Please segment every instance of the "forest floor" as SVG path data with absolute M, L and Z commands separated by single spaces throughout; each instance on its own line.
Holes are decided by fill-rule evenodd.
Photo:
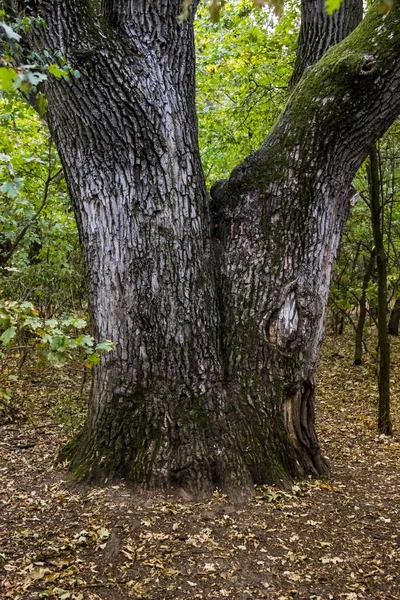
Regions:
M 366 366 L 352 366 L 353 343 L 350 337 L 327 338 L 320 366 L 317 410 L 318 430 L 324 454 L 329 457 L 332 470 L 330 479 L 301 481 L 288 493 L 269 487 L 256 488 L 255 498 L 238 505 L 219 492 L 205 502 L 189 502 L 170 497 L 138 497 L 123 483 L 106 487 L 68 487 L 66 466 L 55 465 L 54 458 L 67 433 L 84 412 L 73 377 L 65 370 L 40 373 L 28 369 L 13 383 L 15 402 L 22 406 L 0 429 L 0 598 L 22 599 L 51 598 L 62 600 L 120 600 L 129 599 L 173 600 L 226 598 L 230 600 L 272 599 L 400 599 L 400 340 L 392 340 L 393 364 L 392 372 L 394 437 L 376 435 L 376 367 L 373 353 L 367 355 Z M 5 368 L 2 379 L 11 375 Z

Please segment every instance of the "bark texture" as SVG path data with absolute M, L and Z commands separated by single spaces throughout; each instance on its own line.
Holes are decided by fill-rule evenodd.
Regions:
M 46 86 L 49 124 L 57 143 L 75 209 L 86 267 L 93 328 L 97 339 L 115 339 L 117 346 L 95 369 L 86 428 L 69 449 L 74 477 L 87 479 L 123 476 L 146 488 L 182 487 L 198 494 L 209 494 L 214 487 L 247 492 L 255 482 L 287 485 L 297 474 L 326 472 L 314 429 L 315 370 L 321 341 L 332 266 L 350 201 L 352 177 L 373 143 L 400 113 L 400 46 L 399 1 L 386 17 L 374 9 L 359 29 L 342 44 L 332 49 L 297 85 L 282 116 L 260 149 L 235 169 L 228 180 L 214 187 L 211 214 L 199 157 L 194 95 L 193 9 L 188 21 L 178 25 L 181 3 L 176 0 L 158 0 L 152 3 L 104 0 L 99 19 L 89 3 L 67 0 L 30 3 L 30 11 L 40 11 L 48 26 L 34 29 L 28 41 L 35 50 L 61 50 L 82 76 L 69 82 L 51 79 Z
M 327 14 L 325 0 L 301 0 L 301 23 L 294 69 L 290 84 L 293 86 L 297 84 L 306 69 L 315 64 L 325 53 L 331 47 L 345 39 L 361 22 L 363 15 L 363 0 L 343 0 L 340 8 L 331 15 Z
M 90 305 L 95 337 L 116 340 L 116 350 L 104 359 L 94 372 L 88 421 L 71 463 L 77 477 L 125 476 L 147 487 L 183 486 L 195 489 L 199 493 L 210 493 L 215 477 L 215 450 L 223 427 L 225 398 L 217 349 L 218 317 L 214 287 L 213 263 L 210 248 L 208 199 L 199 157 L 194 99 L 194 50 L 191 24 L 177 25 L 180 3 L 165 3 L 163 15 L 153 14 L 147 5 L 107 2 L 104 15 L 115 29 L 114 37 L 90 39 L 88 47 L 79 48 L 82 32 L 68 24 L 68 6 L 47 4 L 46 22 L 56 24 L 56 13 L 62 10 L 61 21 L 69 25 L 62 31 L 69 60 L 84 74 L 73 86 L 54 81 L 48 86 L 49 122 L 57 142 L 75 208 L 87 272 Z M 55 45 L 60 30 L 47 28 L 48 39 Z M 218 471 L 230 476 L 222 451 Z M 133 24 L 142 31 L 139 40 L 128 33 Z

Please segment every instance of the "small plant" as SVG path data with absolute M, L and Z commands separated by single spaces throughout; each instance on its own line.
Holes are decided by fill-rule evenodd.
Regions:
M 42 319 L 38 316 L 38 312 L 30 302 L 20 302 L 0 300 L 0 359 L 8 349 L 17 349 L 26 352 L 34 352 L 39 361 L 43 362 L 47 361 L 56 366 L 63 366 L 67 360 L 79 361 L 89 368 L 100 362 L 100 354 L 111 351 L 114 347 L 114 343 L 108 340 L 95 344 L 93 337 L 84 332 L 87 327 L 87 321 L 78 316 L 67 316 L 61 319 Z
M 74 315 L 66 316 L 60 319 L 42 319 L 32 303 L 0 300 L 0 362 L 6 363 L 8 357 L 18 358 L 20 371 L 28 356 L 32 357 L 38 366 L 43 366 L 49 363 L 56 367 L 62 367 L 66 362 L 74 364 L 83 372 L 79 404 L 76 398 L 67 398 L 56 406 L 55 411 L 57 419 L 64 425 L 64 429 L 68 432 L 75 429 L 81 423 L 84 410 L 81 399 L 88 369 L 101 361 L 101 355 L 114 349 L 114 343 L 107 340 L 95 344 L 93 337 L 86 333 L 87 321 L 79 316 Z M 10 389 L 5 382 L 0 388 L 0 420 L 4 422 L 12 422 L 24 417 L 24 403 L 14 389 Z M 18 375 L 12 374 L 8 376 L 8 381 L 18 381 Z M 3 368 L 4 373 L 8 372 L 9 368 Z M 68 416 L 65 409 L 68 403 Z

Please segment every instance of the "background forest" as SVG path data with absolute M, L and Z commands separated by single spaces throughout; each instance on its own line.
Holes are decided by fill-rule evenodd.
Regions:
M 354 201 L 340 247 L 332 282 L 325 342 L 319 373 L 317 414 L 320 440 L 333 465 L 331 480 L 307 480 L 282 493 L 263 485 L 248 506 L 239 508 L 218 491 L 210 501 L 191 505 L 171 498 L 147 500 L 139 506 L 129 498 L 124 485 L 82 491 L 83 496 L 65 488 L 52 461 L 56 450 L 81 427 L 86 410 L 85 400 L 90 383 L 90 369 L 118 340 L 94 340 L 90 332 L 84 271 L 75 219 L 56 149 L 43 119 L 30 107 L 19 90 L 12 89 L 0 65 L 0 364 L 0 423 L 5 431 L 0 466 L 8 492 L 0 559 L 4 597 L 76 599 L 160 598 L 321 598 L 400 598 L 398 576 L 400 537 L 398 526 L 399 391 L 400 251 L 400 124 L 397 120 L 375 149 L 379 192 L 374 198 L 370 160 L 356 174 Z M 298 2 L 288 1 L 279 19 L 272 11 L 257 8 L 247 0 L 226 3 L 217 24 L 210 21 L 208 7 L 202 4 L 196 22 L 197 94 L 200 146 L 208 187 L 227 176 L 237 163 L 260 145 L 287 101 L 300 21 Z M 378 405 L 386 411 L 390 400 L 393 429 L 379 427 Z M 17 514 L 25 526 L 14 527 Z M 54 76 L 67 76 L 61 68 Z

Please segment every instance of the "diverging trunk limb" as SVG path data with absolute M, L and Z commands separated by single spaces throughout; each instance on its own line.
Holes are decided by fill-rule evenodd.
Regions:
M 351 193 L 348 179 L 332 185 L 328 166 L 323 169 L 317 167 L 317 161 L 311 162 L 305 146 L 282 150 L 277 130 L 259 152 L 248 158 L 242 166 L 233 172 L 229 181 L 213 190 L 219 223 L 216 229 L 221 245 L 221 289 L 224 298 L 222 320 L 226 382 L 240 399 L 239 410 L 259 425 L 252 430 L 253 439 L 249 441 L 248 467 L 255 481 L 260 482 L 277 478 L 267 460 L 263 458 L 261 448 L 274 448 L 282 473 L 289 477 L 309 473 L 320 475 L 327 473 L 327 465 L 321 454 L 316 435 L 314 418 L 315 372 L 321 343 L 332 268 L 343 226 L 349 210 Z
M 78 440 L 67 451 L 75 479 L 100 480 L 124 477 L 139 486 L 152 489 L 184 488 L 196 495 L 210 494 L 215 487 L 248 493 L 254 482 L 286 485 L 299 471 L 280 402 L 279 369 L 274 368 L 274 357 L 262 366 L 271 370 L 267 380 L 263 368 L 247 378 L 247 388 L 227 375 L 225 358 L 230 336 L 220 324 L 224 299 L 219 278 L 215 276 L 211 246 L 206 192 L 198 154 L 196 125 L 184 82 L 171 81 L 171 71 L 164 71 L 157 61 L 139 77 L 127 64 L 123 81 L 111 86 L 97 73 L 98 57 L 76 84 L 59 93 L 57 81 L 48 92 L 50 122 L 55 132 L 75 209 L 86 264 L 92 321 L 96 339 L 114 339 L 117 347 L 95 367 L 86 426 Z M 89 109 L 83 113 L 79 100 L 80 94 L 84 95 Z M 159 93 L 156 103 L 153 92 L 156 73 Z M 140 82 L 142 93 L 139 107 L 135 92 Z M 114 127 L 102 128 L 112 114 Z M 106 59 L 102 67 L 106 73 L 109 65 Z M 96 86 L 85 80 L 92 77 Z M 242 371 L 248 369 L 245 358 Z

